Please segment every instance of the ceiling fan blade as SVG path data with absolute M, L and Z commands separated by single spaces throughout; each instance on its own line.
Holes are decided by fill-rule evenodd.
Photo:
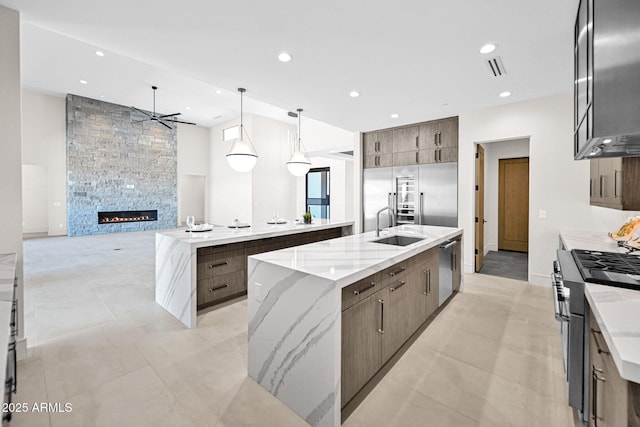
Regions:
M 139 109 L 133 106 L 131 108 L 149 117 L 151 117 L 153 116 L 145 111 Z
M 161 119 L 163 118 L 177 116 L 182 114 L 178 112 L 179 113 L 168 114 L 159 116 L 157 117 Z
M 158 122 L 169 129 L 173 129 L 172 127 L 167 124 L 163 121 L 161 120 L 157 120 Z
M 131 122 L 133 123 L 139 123 L 151 120 L 149 119 L 143 119 L 141 120 L 137 120 Z
M 196 125 L 196 123 L 189 122 L 177 120 L 163 120 L 165 121 L 175 123 L 179 123 L 191 125 Z

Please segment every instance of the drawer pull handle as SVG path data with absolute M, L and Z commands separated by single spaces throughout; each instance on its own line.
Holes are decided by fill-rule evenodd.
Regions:
M 378 327 L 378 331 L 380 334 L 384 334 L 384 300 L 382 299 L 378 299 L 378 303 L 380 303 L 381 307 L 380 327 L 379 329 Z
M 213 269 L 214 268 L 223 266 L 228 265 L 228 261 L 224 261 L 219 263 L 213 264 L 209 264 L 208 267 L 209 269 Z
M 597 348 L 598 354 L 604 354 L 608 355 L 611 353 L 607 351 L 602 349 L 598 340 L 596 337 L 599 335 L 601 335 L 603 334 L 599 331 L 592 329 L 591 330 L 592 334 L 593 333 L 594 340 Z
M 209 292 L 214 292 L 214 291 L 230 287 L 228 283 L 223 284 L 223 285 L 211 288 L 209 288 Z
M 371 282 L 371 283 L 364 287 L 353 291 L 354 295 L 358 295 L 370 289 L 371 288 L 375 287 L 375 282 Z
M 401 268 L 395 271 L 389 273 L 390 276 L 394 276 L 399 274 L 405 271 L 406 268 L 405 267 L 401 267 Z
M 396 287 L 390 287 L 390 291 L 392 291 L 392 292 L 397 290 L 403 286 L 405 285 L 405 281 L 399 281 Z

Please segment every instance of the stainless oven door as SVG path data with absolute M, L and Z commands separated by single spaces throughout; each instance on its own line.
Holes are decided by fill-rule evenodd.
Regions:
M 568 362 L 570 317 L 569 306 L 570 290 L 563 285 L 561 275 L 555 272 L 551 276 L 553 295 L 554 311 L 555 317 L 559 322 L 561 340 L 563 355 L 564 368 L 566 375 L 566 379 L 568 382 L 569 376 L 567 361 Z M 558 267 L 555 264 L 554 269 Z

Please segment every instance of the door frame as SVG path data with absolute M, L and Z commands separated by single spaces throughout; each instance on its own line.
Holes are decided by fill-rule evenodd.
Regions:
M 484 259 L 484 239 L 485 235 L 484 230 L 484 223 L 486 222 L 484 219 L 484 178 L 485 170 L 484 147 L 479 143 L 475 143 L 474 164 L 474 194 L 475 204 L 474 227 L 474 272 L 478 273 L 482 266 L 482 262 L 477 262 Z M 482 160 L 483 164 L 482 171 L 482 183 L 478 179 L 479 173 L 478 169 L 479 161 L 478 162 L 480 152 L 482 152 Z M 480 206 L 482 206 L 483 215 L 479 215 Z M 480 194 L 482 192 L 482 199 L 481 201 Z M 478 263 L 481 264 L 478 268 Z

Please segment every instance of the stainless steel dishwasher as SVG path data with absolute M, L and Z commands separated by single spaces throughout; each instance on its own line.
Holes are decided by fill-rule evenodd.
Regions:
M 453 291 L 453 251 L 457 241 L 448 240 L 440 245 L 439 260 L 439 306 L 451 296 Z

